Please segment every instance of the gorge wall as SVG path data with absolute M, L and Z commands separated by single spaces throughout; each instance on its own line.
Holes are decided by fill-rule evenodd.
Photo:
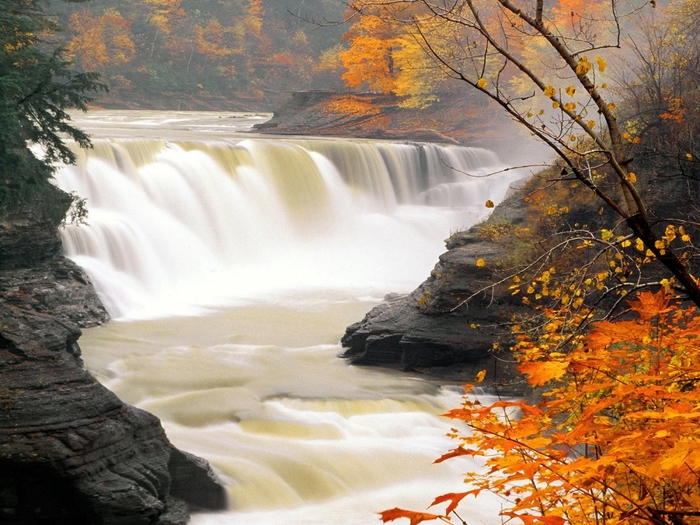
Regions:
M 513 297 L 508 287 L 509 282 L 497 284 L 502 277 L 494 264 L 477 267 L 476 262 L 480 257 L 492 263 L 507 258 L 507 248 L 482 235 L 483 224 L 454 234 L 446 242 L 448 251 L 441 255 L 429 277 L 410 294 L 397 297 L 388 296 L 386 301 L 373 309 L 360 321 L 348 327 L 341 341 L 345 350 L 342 356 L 354 364 L 395 368 L 450 380 L 472 381 L 479 370 L 487 370 L 489 384 L 502 394 L 522 394 L 525 387 L 509 353 L 494 349 L 494 343 L 508 341 L 508 322 L 512 316 L 525 314 L 529 311 L 518 297 Z M 505 221 L 514 226 L 525 224 L 527 220 L 522 194 L 517 191 L 523 184 L 517 181 L 511 185 L 511 195 L 495 209 L 486 224 Z
M 186 524 L 191 509 L 219 510 L 226 507 L 225 490 L 205 461 L 176 449 L 168 440 L 157 417 L 123 403 L 83 369 L 78 342 L 80 329 L 105 322 L 109 318 L 84 271 L 62 255 L 57 227 L 72 199 L 51 186 L 20 212 L 3 213 L 0 219 L 0 373 L 0 522 L 18 524 L 50 523 L 55 524 Z

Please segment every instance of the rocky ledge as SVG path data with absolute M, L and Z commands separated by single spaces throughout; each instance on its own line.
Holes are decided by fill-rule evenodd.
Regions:
M 342 355 L 354 364 L 396 368 L 401 370 L 417 372 L 438 378 L 465 382 L 472 381 L 479 370 L 487 370 L 488 383 L 504 394 L 522 394 L 524 386 L 511 358 L 498 348 L 507 347 L 509 334 L 508 323 L 513 316 L 527 313 L 521 301 L 513 297 L 508 288 L 509 283 L 497 284 L 502 277 L 496 265 L 477 266 L 476 261 L 481 258 L 491 262 L 502 260 L 507 256 L 504 247 L 485 238 L 481 225 L 456 233 L 446 240 L 448 251 L 441 255 L 430 276 L 413 292 L 404 296 L 388 296 L 384 302 L 373 309 L 360 321 L 348 327 L 341 341 L 345 349 Z M 526 221 L 521 194 L 513 191 L 511 196 L 496 208 L 489 222 L 505 221 L 516 226 Z
M 44 194 L 21 213 L 0 214 L 0 417 L 0 523 L 23 525 L 42 523 L 55 525 L 108 524 L 118 525 L 181 524 L 188 522 L 190 510 L 226 508 L 225 490 L 206 461 L 176 449 L 167 438 L 157 417 L 125 404 L 83 369 L 78 342 L 81 327 L 93 326 L 109 319 L 85 273 L 76 265 L 61 256 L 56 217 L 62 216 L 46 204 L 51 202 L 63 211 L 70 200 L 50 189 L 50 199 Z

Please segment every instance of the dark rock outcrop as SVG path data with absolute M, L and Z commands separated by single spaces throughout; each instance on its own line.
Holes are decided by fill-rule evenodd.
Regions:
M 78 342 L 80 327 L 97 325 L 108 318 L 86 274 L 72 262 L 60 256 L 60 242 L 56 229 L 58 215 L 46 202 L 70 203 L 58 192 L 55 199 L 36 201 L 20 214 L 5 214 L 0 219 L 0 270 L 0 466 L 0 523 L 23 525 L 42 523 L 55 525 L 108 524 L 120 525 L 183 524 L 188 521 L 190 509 L 223 509 L 226 505 L 225 490 L 205 461 L 172 447 L 156 416 L 125 404 L 83 369 Z
M 429 278 L 410 294 L 397 298 L 393 297 L 373 309 L 359 322 L 348 327 L 341 341 L 345 349 L 342 357 L 348 358 L 353 364 L 396 368 L 408 371 L 416 371 L 445 379 L 471 381 L 479 370 L 487 369 L 490 381 L 504 393 L 518 393 L 523 386 L 512 362 L 508 355 L 494 350 L 494 342 L 508 340 L 509 332 L 507 325 L 510 317 L 527 312 L 520 300 L 512 296 L 507 283 L 493 286 L 502 277 L 490 263 L 480 268 L 475 263 L 480 258 L 491 262 L 505 259 L 504 246 L 485 240 L 476 227 L 466 231 L 456 233 L 446 241 L 448 251 L 441 255 Z M 525 219 L 521 198 L 514 194 L 495 210 L 491 220 L 505 220 L 514 225 L 523 223 Z
M 139 524 L 164 523 L 160 520 L 180 498 L 198 508 L 225 508 L 224 490 L 215 480 L 206 463 L 179 452 L 168 441 L 158 419 L 149 413 L 124 404 L 80 366 L 80 351 L 76 343 L 80 333 L 74 324 L 58 321 L 47 315 L 24 312 L 5 304 L 0 304 L 0 318 L 3 322 L 0 337 L 0 408 L 0 522 L 19 523 L 71 523 Z M 188 469 L 186 479 L 182 479 L 183 465 Z M 179 520 L 170 522 L 186 523 L 185 513 Z M 194 497 L 185 487 L 190 482 Z M 173 484 L 173 473 L 180 477 Z
M 82 328 L 100 325 L 109 320 L 109 316 L 96 294 L 87 274 L 77 265 L 64 257 L 57 256 L 49 260 L 45 260 L 30 268 L 23 268 L 0 272 L 0 303 L 23 310 L 46 314 L 63 323 L 73 323 Z

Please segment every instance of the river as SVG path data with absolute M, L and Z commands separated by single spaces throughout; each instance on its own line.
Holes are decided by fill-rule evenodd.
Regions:
M 88 225 L 68 225 L 62 233 L 66 254 L 87 270 L 114 321 L 102 327 L 85 330 L 80 342 L 87 369 L 125 401 L 158 415 L 173 444 L 207 459 L 228 485 L 229 511 L 193 515 L 193 525 L 376 524 L 378 511 L 398 506 L 424 511 L 435 495 L 464 490 L 463 474 L 479 467 L 466 458 L 435 465 L 432 461 L 457 444 L 445 436 L 454 424 L 439 415 L 461 403 L 461 388 L 385 370 L 354 367 L 337 357 L 342 350 L 338 342 L 346 326 L 359 320 L 388 293 L 408 293 L 428 276 L 449 235 L 486 217 L 485 200 L 501 201 L 511 182 L 525 175 L 515 169 L 488 177 L 504 167 L 491 151 L 465 147 L 324 138 L 260 136 L 248 131 L 270 115 L 198 112 L 96 111 L 73 117 L 92 136 L 96 147 L 56 174 L 57 185 L 87 198 Z M 463 504 L 462 518 L 470 524 L 500 524 L 498 501 L 486 496 Z

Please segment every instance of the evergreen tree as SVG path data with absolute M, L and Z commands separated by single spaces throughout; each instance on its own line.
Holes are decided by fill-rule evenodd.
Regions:
M 78 72 L 71 69 L 71 63 L 65 58 L 63 48 L 51 44 L 52 34 L 61 29 L 46 15 L 38 0 L 0 0 L 0 213 L 20 207 L 44 188 L 54 171 L 56 162 L 75 163 L 75 155 L 64 142 L 66 137 L 73 139 L 84 148 L 90 145 L 89 137 L 82 131 L 71 125 L 67 110 L 74 109 L 87 110 L 86 104 L 92 99 L 88 94 L 106 90 L 106 86 L 99 82 L 99 74 Z M 30 148 L 33 143 L 44 150 L 41 158 L 36 157 Z

